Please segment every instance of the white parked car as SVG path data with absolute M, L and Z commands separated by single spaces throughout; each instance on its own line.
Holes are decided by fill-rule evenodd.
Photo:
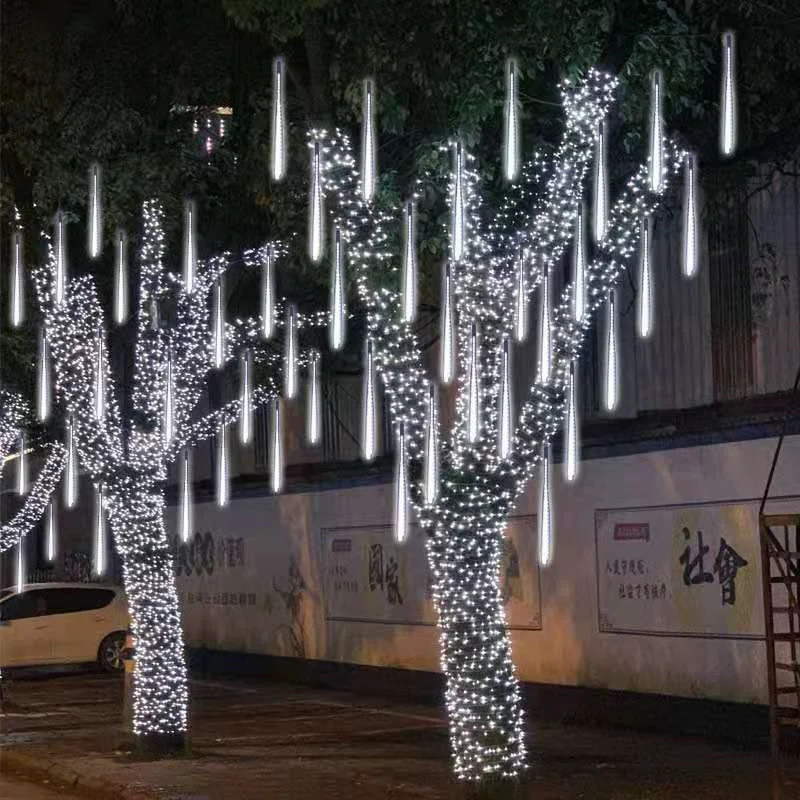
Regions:
M 126 599 L 122 588 L 101 584 L 63 583 L 26 584 L 22 593 L 15 588 L 0 590 L 0 668 L 41 665 L 97 662 L 106 671 L 117 671 L 124 667 L 122 656 L 129 619 Z

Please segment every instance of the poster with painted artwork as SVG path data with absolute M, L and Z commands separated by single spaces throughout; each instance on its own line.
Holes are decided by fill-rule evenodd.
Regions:
M 764 637 L 757 504 L 746 502 L 629 509 L 598 510 L 595 514 L 599 627 L 601 632 L 635 633 L 748 639 Z
M 262 500 L 241 500 L 227 509 L 218 509 L 214 503 L 198 503 L 195 509 L 196 532 L 188 543 L 179 542 L 175 532 L 175 508 L 170 508 L 167 513 L 170 544 L 174 561 L 177 588 L 187 644 L 232 651 L 257 652 L 299 657 L 306 657 L 315 653 L 313 618 L 316 599 L 313 565 L 302 548 L 296 546 L 290 537 L 280 535 L 264 512 Z M 294 495 L 284 504 L 288 508 L 301 495 Z
M 333 621 L 351 621 L 430 626 L 436 623 L 423 531 L 416 525 L 412 526 L 407 541 L 401 545 L 394 543 L 392 525 L 335 527 L 321 530 L 326 618 Z M 503 544 L 500 581 L 509 625 L 514 628 L 539 629 L 541 624 L 539 572 L 535 559 L 535 521 L 532 516 L 512 519 Z

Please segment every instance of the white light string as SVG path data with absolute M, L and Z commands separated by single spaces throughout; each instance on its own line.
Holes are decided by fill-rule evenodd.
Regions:
M 212 297 L 226 270 L 238 263 L 262 269 L 269 246 L 245 253 L 240 261 L 225 253 L 205 260 L 197 259 L 195 204 L 191 200 L 185 206 L 183 258 L 180 275 L 167 270 L 163 211 L 157 202 L 144 203 L 137 298 L 135 357 L 131 399 L 136 415 L 123 423 L 105 344 L 105 319 L 93 278 L 87 274 L 66 281 L 65 216 L 59 214 L 47 264 L 33 273 L 55 377 L 55 395 L 67 413 L 65 460 L 65 506 L 72 507 L 77 499 L 78 461 L 87 478 L 104 493 L 96 508 L 96 542 L 106 539 L 106 549 L 95 548 L 95 570 L 108 566 L 109 541 L 98 508 L 105 512 L 122 563 L 134 634 L 137 641 L 137 680 L 134 686 L 133 729 L 138 736 L 182 736 L 186 733 L 188 686 L 174 572 L 164 521 L 164 484 L 170 462 L 179 460 L 179 541 L 187 542 L 193 533 L 192 510 L 191 449 L 201 441 L 219 435 L 219 494 L 222 501 L 230 497 L 229 431 L 237 421 L 246 428 L 248 402 L 246 395 L 196 419 L 196 408 L 203 397 L 211 369 Z M 253 360 L 252 408 L 273 402 L 281 387 L 282 355 L 264 338 L 265 313 L 257 317 L 223 322 L 215 330 L 224 334 L 224 369 L 249 349 Z M 295 366 L 307 365 L 307 354 L 298 347 L 297 332 L 328 325 L 329 313 L 294 314 L 294 322 L 284 333 L 294 332 Z M 262 310 L 273 313 L 274 329 L 284 329 L 287 303 L 278 301 L 273 290 L 271 300 Z M 35 484 L 24 505 L 32 509 L 36 499 L 40 519 L 52 490 L 40 501 Z M 271 248 L 275 258 L 286 250 L 276 242 Z M 255 365 L 265 373 L 255 380 Z M 170 309 L 162 320 L 160 307 Z

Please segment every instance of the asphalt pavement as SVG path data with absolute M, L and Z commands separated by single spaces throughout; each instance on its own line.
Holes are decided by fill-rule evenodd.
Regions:
M 448 800 L 464 797 L 464 790 L 450 777 L 447 726 L 440 708 L 376 697 L 253 680 L 208 678 L 191 681 L 190 752 L 179 758 L 145 760 L 132 754 L 121 729 L 122 679 L 90 673 L 78 675 L 13 677 L 5 690 L 10 704 L 1 720 L 5 758 L 22 759 L 31 770 L 55 779 L 61 777 L 82 796 L 209 800 L 302 800 L 309 797 L 330 800 Z M 518 797 L 542 800 L 684 800 L 689 797 L 716 800 L 799 800 L 800 774 L 797 759 L 780 774 L 773 769 L 768 754 L 689 737 L 671 737 L 608 729 L 536 723 L 529 710 L 529 769 Z
M 65 794 L 65 790 L 38 785 L 29 781 L 24 781 L 8 776 L 0 775 L 0 800 L 79 800 L 73 795 Z

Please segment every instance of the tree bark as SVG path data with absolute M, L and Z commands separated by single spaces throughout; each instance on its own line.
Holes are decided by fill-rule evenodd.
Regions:
M 433 578 L 434 599 L 439 620 L 441 659 L 446 681 L 446 701 L 448 712 L 452 758 L 456 774 L 467 781 L 485 784 L 499 780 L 516 778 L 525 766 L 525 749 L 521 698 L 511 656 L 511 645 L 500 588 L 500 561 L 503 530 L 486 521 L 497 515 L 497 507 L 473 508 L 446 525 L 441 524 L 428 542 L 428 556 Z
M 138 476 L 118 482 L 108 499 L 109 519 L 123 567 L 123 575 L 135 644 L 135 667 L 133 689 L 133 733 L 141 749 L 160 752 L 182 749 L 186 741 L 188 696 L 187 676 L 181 620 L 172 559 L 165 530 L 163 497 L 153 481 Z

